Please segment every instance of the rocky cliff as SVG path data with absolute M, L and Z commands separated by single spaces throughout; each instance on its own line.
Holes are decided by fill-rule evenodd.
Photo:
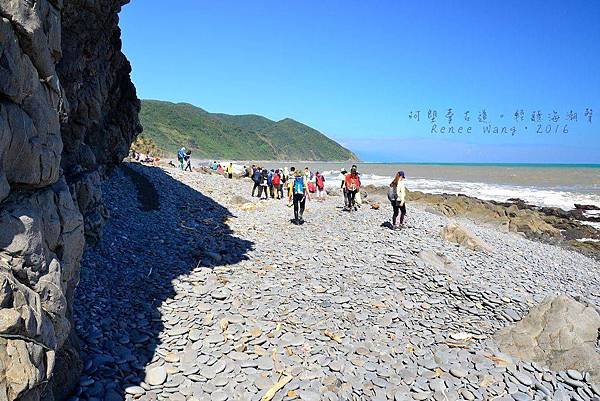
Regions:
M 78 377 L 78 360 L 71 316 L 74 291 L 79 279 L 79 263 L 86 237 L 91 241 L 97 240 L 106 214 L 99 187 L 101 178 L 126 155 L 130 142 L 141 129 L 137 117 L 140 105 L 129 77 L 130 66 L 122 52 L 117 15 L 125 1 L 107 0 L 70 1 L 63 4 L 63 0 L 0 0 L 0 400 L 51 400 L 63 397 Z

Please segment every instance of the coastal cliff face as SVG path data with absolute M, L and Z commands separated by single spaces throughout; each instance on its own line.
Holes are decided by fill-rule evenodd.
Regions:
M 79 263 L 86 239 L 97 241 L 106 214 L 99 186 L 102 176 L 124 157 L 131 141 L 141 129 L 137 117 L 139 102 L 129 77 L 130 67 L 121 50 L 117 13 L 126 1 L 100 0 L 95 1 L 27 0 L 0 0 L 0 400 L 49 400 L 61 398 L 78 379 L 79 363 L 72 321 L 73 294 L 79 279 Z

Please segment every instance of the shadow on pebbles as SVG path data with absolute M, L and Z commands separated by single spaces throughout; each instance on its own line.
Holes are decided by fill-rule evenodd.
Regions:
M 535 400 L 589 400 L 600 396 L 600 387 L 591 384 L 589 373 L 572 370 L 555 372 L 540 364 L 521 361 L 500 352 L 492 337 L 497 331 L 521 319 L 533 305 L 554 292 L 589 295 L 589 301 L 598 306 L 598 264 L 578 254 L 463 222 L 491 248 L 485 253 L 444 242 L 439 232 L 449 221 L 410 204 L 406 228 L 393 231 L 380 226 L 391 217 L 391 210 L 363 208 L 349 214 L 339 210 L 340 196 L 308 203 L 303 227 L 289 224 L 292 212 L 283 201 L 250 198 L 251 181 L 132 165 L 133 175 L 119 170 L 103 185 L 104 196 L 111 215 L 100 245 L 85 252 L 75 312 L 85 369 L 75 397 L 84 400 L 257 400 L 274 393 L 273 400 Z M 135 181 L 156 188 L 159 207 L 140 209 Z

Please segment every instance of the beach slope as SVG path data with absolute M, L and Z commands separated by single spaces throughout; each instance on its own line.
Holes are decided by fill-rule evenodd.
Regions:
M 76 317 L 87 362 L 81 393 L 90 394 L 96 383 L 118 383 L 108 390 L 146 399 L 259 399 L 271 389 L 277 399 L 327 400 L 346 399 L 499 399 L 564 398 L 581 394 L 598 397 L 598 372 L 553 367 L 516 358 L 502 352 L 493 338 L 501 329 L 513 326 L 548 297 L 561 292 L 593 316 L 600 304 L 600 266 L 596 261 L 576 252 L 524 238 L 520 235 L 429 212 L 417 204 L 408 204 L 407 226 L 398 232 L 384 227 L 392 212 L 384 203 L 377 211 L 365 205 L 353 214 L 341 211 L 342 197 L 330 196 L 325 202 L 309 201 L 303 226 L 290 225 L 292 214 L 285 201 L 251 199 L 251 181 L 130 164 L 136 176 L 119 171 L 103 185 L 112 218 L 107 226 L 102 246 L 88 249 L 84 257 Z M 455 222 L 486 246 L 471 248 L 442 238 L 442 229 Z M 136 187 L 155 186 L 160 206 L 151 210 L 141 206 Z

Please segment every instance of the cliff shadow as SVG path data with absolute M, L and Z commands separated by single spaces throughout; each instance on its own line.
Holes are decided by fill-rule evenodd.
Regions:
M 81 278 L 75 301 L 75 313 L 76 330 L 79 336 L 84 369 L 79 386 L 72 394 L 83 400 L 103 399 L 113 401 L 127 398 L 124 389 L 129 386 L 139 386 L 144 379 L 144 369 L 152 361 L 165 327 L 158 307 L 165 301 L 176 296 L 174 282 L 190 273 L 198 266 L 214 267 L 234 264 L 247 259 L 246 253 L 252 248 L 253 243 L 233 236 L 225 220 L 235 217 L 229 210 L 202 193 L 174 179 L 160 168 L 126 163 L 115 171 L 112 177 L 103 184 L 103 196 L 111 215 L 105 227 L 101 241 L 95 246 L 86 248 L 81 267 Z

